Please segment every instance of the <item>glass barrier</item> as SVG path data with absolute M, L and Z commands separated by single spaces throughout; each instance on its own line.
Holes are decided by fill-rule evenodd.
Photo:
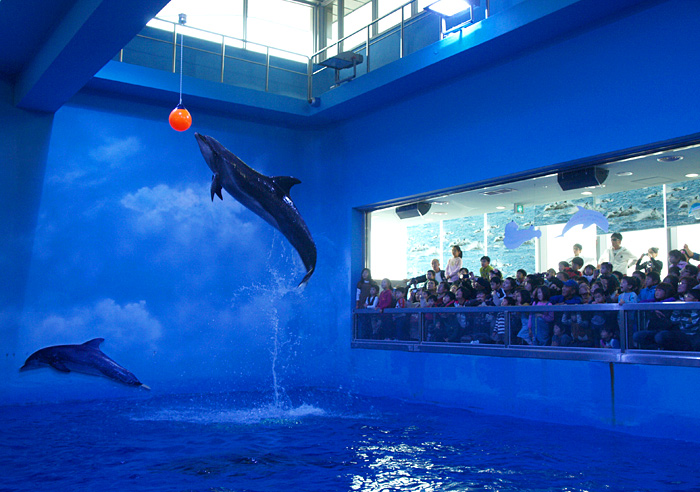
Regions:
M 381 343 L 382 347 L 394 345 L 413 345 L 412 350 L 429 350 L 430 346 L 439 346 L 442 353 L 458 347 L 457 352 L 464 352 L 465 347 L 485 347 L 514 350 L 529 357 L 540 350 L 547 353 L 566 352 L 574 354 L 573 358 L 581 358 L 580 353 L 614 354 L 617 360 L 624 362 L 626 353 L 642 356 L 684 353 L 683 357 L 700 360 L 700 303 L 668 303 L 628 304 L 623 306 L 608 304 L 506 307 L 475 307 L 418 309 L 354 310 L 354 342 L 363 342 L 357 347 Z M 609 355 L 604 355 L 603 360 L 610 360 Z

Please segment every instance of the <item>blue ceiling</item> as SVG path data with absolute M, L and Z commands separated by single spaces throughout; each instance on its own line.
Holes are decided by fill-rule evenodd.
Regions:
M 16 105 L 25 109 L 54 112 L 78 91 L 167 4 L 169 0 L 0 0 L 0 77 L 8 79 L 14 83 Z

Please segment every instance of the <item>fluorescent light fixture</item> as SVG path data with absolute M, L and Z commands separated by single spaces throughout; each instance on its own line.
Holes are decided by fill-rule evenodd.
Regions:
M 584 191 L 580 193 L 583 195 L 592 195 L 593 193 L 589 191 Z
M 465 11 L 469 10 L 470 4 L 465 0 L 438 0 L 438 1 L 426 7 L 426 9 L 434 12 L 443 16 L 449 17 Z
M 688 173 L 690 174 L 686 174 L 685 177 L 691 178 L 695 178 L 699 176 L 699 174 L 697 173 Z
M 503 206 L 496 206 L 496 209 L 501 210 L 503 210 L 507 207 Z

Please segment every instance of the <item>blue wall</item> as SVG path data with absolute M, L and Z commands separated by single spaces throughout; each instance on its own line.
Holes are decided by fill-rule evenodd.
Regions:
M 16 122 L 11 131 L 3 128 L 0 149 L 14 157 L 5 172 L 3 218 L 22 234 L 4 237 L 8 247 L 5 262 L 14 274 L 4 285 L 6 313 L 19 312 L 3 340 L 3 401 L 127 394 L 105 381 L 41 372 L 18 375 L 17 369 L 32 350 L 55 343 L 78 343 L 99 335 L 107 339 L 102 349 L 158 391 L 201 391 L 270 387 L 272 338 L 278 325 L 285 345 L 278 366 L 284 385 L 348 386 L 362 392 L 421 399 L 541 419 L 566 420 L 633 430 L 639 433 L 686 436 L 689 428 L 700 428 L 694 398 L 687 394 L 700 377 L 697 369 L 647 366 L 615 366 L 615 394 L 608 364 L 350 350 L 351 298 L 362 265 L 361 216 L 354 207 L 523 171 L 699 132 L 700 18 L 697 2 L 678 0 L 642 6 L 439 85 L 422 87 L 414 96 L 326 127 L 284 127 L 193 107 L 194 130 L 214 136 L 256 169 L 267 174 L 293 174 L 303 181 L 291 192 L 320 249 L 318 269 L 304 292 L 289 291 L 302 275 L 301 263 L 280 234 L 225 195 L 223 202 L 209 202 L 210 175 L 191 133 L 175 134 L 165 123 L 170 107 L 85 92 L 52 116 L 29 114 L 12 108 L 10 83 L 4 84 L 0 115 Z M 675 427 L 654 425 L 673 412 Z

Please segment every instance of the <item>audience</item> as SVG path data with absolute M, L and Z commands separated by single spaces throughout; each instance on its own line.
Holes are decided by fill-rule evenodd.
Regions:
M 700 351 L 700 310 L 675 308 L 646 311 L 598 310 L 576 310 L 576 305 L 655 303 L 700 302 L 700 270 L 689 259 L 697 260 L 698 255 L 687 248 L 670 251 L 668 274 L 662 281 L 659 273 L 663 264 L 655 259 L 659 249 L 653 247 L 637 261 L 637 270 L 629 276 L 619 260 L 621 235 L 615 232 L 611 259 L 620 265 L 603 260 L 598 270 L 591 264 L 584 266 L 583 259 L 577 255 L 567 261 L 560 261 L 558 273 L 551 269 L 545 274 L 529 274 L 523 269 L 518 269 L 515 277 L 508 277 L 492 266 L 490 256 L 481 257 L 478 277 L 462 263 L 462 250 L 455 244 L 446 271 L 441 271 L 439 260 L 435 259 L 426 274 L 405 281 L 407 285 L 393 288 L 390 279 L 384 278 L 378 287 L 367 268 L 363 269 L 356 287 L 355 304 L 357 308 L 375 309 L 377 313 L 358 320 L 358 337 L 363 338 L 398 340 L 418 340 L 421 314 L 413 313 L 383 312 L 390 308 L 443 308 L 436 313 L 423 315 L 425 340 L 455 343 L 490 344 L 518 343 L 526 345 L 564 347 L 594 347 L 602 349 L 620 349 L 620 326 L 628 312 L 627 329 L 630 337 L 629 348 L 653 350 Z M 541 309 L 530 311 L 480 310 L 470 314 L 461 309 L 453 314 L 448 311 L 452 308 L 507 306 L 538 306 L 571 305 L 570 310 L 549 312 Z M 510 327 L 510 338 L 505 332 Z

